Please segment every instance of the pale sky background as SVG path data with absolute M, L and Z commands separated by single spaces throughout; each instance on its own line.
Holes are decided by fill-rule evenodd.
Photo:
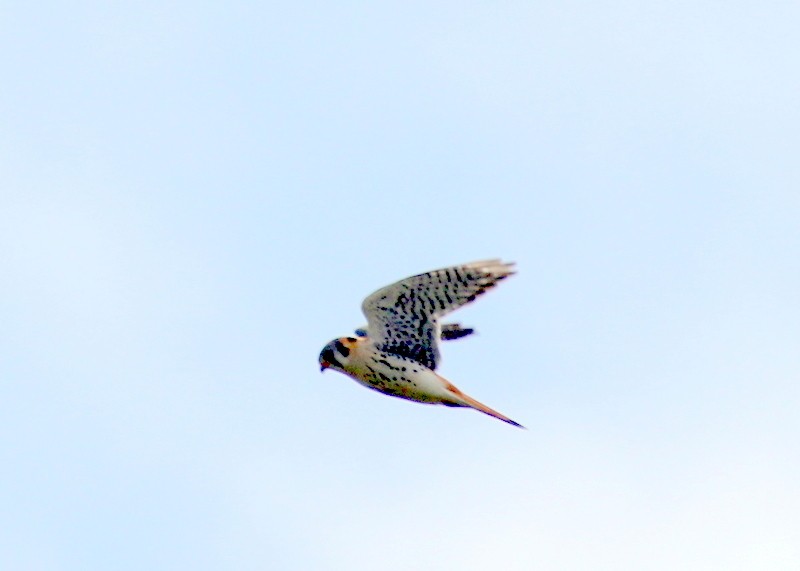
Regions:
M 0 569 L 21 571 L 302 570 L 800 570 L 800 2 L 562 2 L 234 2 L 1 3 L 0 16 Z M 519 274 L 455 316 L 480 334 L 445 346 L 441 372 L 467 392 L 529 427 L 525 432 L 474 412 L 418 405 L 378 395 L 333 372 L 320 375 L 316 358 L 323 344 L 363 323 L 359 303 L 371 291 L 404 276 L 495 255 L 518 262 Z

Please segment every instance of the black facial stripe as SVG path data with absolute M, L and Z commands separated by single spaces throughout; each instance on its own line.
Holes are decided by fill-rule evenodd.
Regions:
M 334 343 L 337 352 L 339 352 L 342 356 L 347 357 L 349 356 L 350 351 L 341 341 L 337 340 Z

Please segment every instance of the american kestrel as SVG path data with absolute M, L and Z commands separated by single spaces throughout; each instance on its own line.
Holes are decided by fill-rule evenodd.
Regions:
M 356 330 L 357 337 L 343 337 L 333 340 L 324 347 L 319 357 L 322 372 L 329 368 L 345 374 L 365 386 L 388 395 L 428 404 L 440 404 L 453 407 L 469 407 L 518 427 L 523 426 L 470 397 L 435 372 L 440 358 L 439 339 L 457 339 L 473 332 L 456 324 L 440 325 L 439 318 L 468 303 L 513 273 L 513 264 L 494 259 L 474 262 L 433 271 L 410 277 L 378 290 L 364 300 L 361 308 L 368 321 L 367 327 Z

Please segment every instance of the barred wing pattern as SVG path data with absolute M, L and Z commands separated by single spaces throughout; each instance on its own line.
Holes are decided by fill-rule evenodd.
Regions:
M 494 259 L 475 262 L 433 271 L 410 277 L 376 291 L 364 300 L 362 310 L 367 318 L 369 335 L 379 350 L 412 359 L 431 369 L 435 369 L 439 360 L 438 342 L 442 333 L 438 321 L 440 317 L 470 302 L 508 276 L 513 274 L 513 264 Z
M 447 323 L 441 325 L 441 340 L 456 340 L 472 334 L 476 331 L 473 328 L 465 327 L 458 323 Z M 354 330 L 355 335 L 359 337 L 367 337 L 368 335 L 367 325 L 365 325 Z

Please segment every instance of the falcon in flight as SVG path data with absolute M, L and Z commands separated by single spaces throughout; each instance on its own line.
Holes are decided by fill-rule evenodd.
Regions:
M 440 324 L 441 317 L 466 304 L 514 273 L 512 264 L 493 259 L 459 265 L 412 276 L 378 290 L 364 300 L 361 308 L 368 321 L 367 326 L 356 330 L 356 337 L 343 337 L 333 340 L 324 347 L 319 356 L 321 371 L 331 369 L 341 372 L 367 387 L 389 395 L 422 403 L 471 408 L 518 427 L 523 426 L 472 398 L 435 372 L 440 359 L 439 341 L 459 338 L 474 332 L 457 324 Z

